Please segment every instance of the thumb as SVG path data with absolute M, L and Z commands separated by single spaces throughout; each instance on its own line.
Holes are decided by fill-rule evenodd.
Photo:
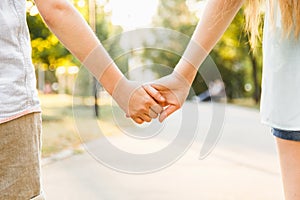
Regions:
M 160 114 L 159 119 L 159 121 L 162 122 L 169 116 L 173 113 L 178 109 L 178 107 L 174 105 L 170 105 Z

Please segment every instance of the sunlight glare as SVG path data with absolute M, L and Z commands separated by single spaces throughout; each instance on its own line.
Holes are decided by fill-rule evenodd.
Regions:
M 36 6 L 34 6 L 36 5 L 32 6 L 29 13 L 31 16 L 35 16 L 39 14 L 39 12 Z
M 83 0 L 81 0 L 77 2 L 77 5 L 81 8 L 83 8 L 85 5 L 85 1 Z
M 200 19 L 200 17 L 201 17 L 206 5 L 207 1 L 208 0 L 203 0 L 199 1 L 195 0 L 187 0 L 186 3 L 189 9 L 192 13 L 195 13 L 197 18 Z
M 155 14 L 157 9 L 158 4 L 158 0 L 125 0 L 127 1 L 121 0 L 112 0 L 109 2 L 112 9 L 112 23 L 115 25 L 120 25 L 126 30 L 134 29 L 138 27 L 143 27 L 148 25 L 151 24 L 152 18 Z

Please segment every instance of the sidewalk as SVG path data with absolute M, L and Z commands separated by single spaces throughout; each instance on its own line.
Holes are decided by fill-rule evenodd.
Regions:
M 283 200 L 279 170 L 273 138 L 268 132 L 268 128 L 262 126 L 259 122 L 259 116 L 257 111 L 249 109 L 245 109 L 233 106 L 227 106 L 227 117 L 222 138 L 213 152 L 210 156 L 203 160 L 199 160 L 200 141 L 197 141 L 192 147 L 181 159 L 171 166 L 156 173 L 141 175 L 132 175 L 116 172 L 103 166 L 94 159 L 87 153 L 78 154 L 56 162 L 47 164 L 43 166 L 43 173 L 44 189 L 48 200 L 80 200 L 84 199 L 95 200 L 188 200 Z M 122 136 L 119 135 L 108 138 L 114 143 L 124 147 L 129 146 L 135 146 L 127 140 L 124 140 Z M 142 146 L 145 152 L 151 145 L 156 146 L 163 145 L 168 141 L 154 141 Z M 204 114 L 208 110 L 207 105 L 201 105 L 201 110 Z M 247 123 L 241 123 L 246 120 Z M 204 124 L 206 119 L 203 118 Z M 189 106 L 195 106 L 191 104 Z

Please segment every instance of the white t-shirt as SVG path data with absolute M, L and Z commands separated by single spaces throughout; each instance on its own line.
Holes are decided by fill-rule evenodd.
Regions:
M 26 21 L 26 0 L 1 0 L 0 7 L 0 124 L 12 120 L 29 113 L 36 112 L 40 112 L 41 109 L 36 88 L 36 83 L 35 70 L 31 60 L 31 49 L 29 33 Z
M 280 9 L 274 0 L 275 24 L 275 28 L 270 21 L 269 8 L 266 9 L 263 42 L 263 70 L 262 87 L 261 110 L 262 122 L 274 128 L 285 130 L 300 130 L 300 37 L 298 41 L 292 33 L 290 38 L 286 39 L 282 35 L 281 18 Z

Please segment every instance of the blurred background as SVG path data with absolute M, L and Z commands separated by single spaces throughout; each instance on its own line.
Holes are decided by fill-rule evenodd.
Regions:
M 281 199 L 281 187 L 274 143 L 268 129 L 260 124 L 258 112 L 261 88 L 262 54 L 260 45 L 255 52 L 250 51 L 248 36 L 244 31 L 244 16 L 242 8 L 226 32 L 210 54 L 220 72 L 223 79 L 228 103 L 227 118 L 224 130 L 224 136 L 217 148 L 211 162 L 207 161 L 203 174 L 195 172 L 197 164 L 190 164 L 198 161 L 184 160 L 182 164 L 162 174 L 148 177 L 154 184 L 148 182 L 147 189 L 141 189 L 142 178 L 147 180 L 147 176 L 138 178 L 123 175 L 102 169 L 101 177 L 105 179 L 108 186 L 96 186 L 97 193 L 90 190 L 80 191 L 88 186 L 78 185 L 68 193 L 68 189 L 58 190 L 58 183 L 71 184 L 66 182 L 70 177 L 60 174 L 69 163 L 61 164 L 58 158 L 84 154 L 80 139 L 84 138 L 84 142 L 99 139 L 98 129 L 94 129 L 87 124 L 87 130 L 79 136 L 74 124 L 72 108 L 73 99 L 72 94 L 76 79 L 80 77 L 80 85 L 76 87 L 80 95 L 79 104 L 90 108 L 82 107 L 82 121 L 88 116 L 95 117 L 105 131 L 105 135 L 110 136 L 121 134 L 119 129 L 113 122 L 111 110 L 113 106 L 110 97 L 94 79 L 86 72 L 82 72 L 80 64 L 47 28 L 44 24 L 33 1 L 27 0 L 27 17 L 31 38 L 33 62 L 36 70 L 37 84 L 42 104 L 43 114 L 43 144 L 42 155 L 44 159 L 45 177 L 45 191 L 51 199 L 82 199 L 80 195 L 90 197 L 85 199 Z M 188 36 L 192 35 L 197 23 L 201 17 L 206 1 L 195 0 L 70 0 L 88 22 L 100 40 L 104 41 L 116 35 L 139 28 L 152 27 L 160 27 L 172 29 Z M 144 49 L 119 57 L 116 62 L 122 72 L 127 74 L 130 79 L 143 80 L 145 76 L 151 79 L 166 75 L 166 71 L 158 68 L 147 68 L 138 76 L 128 73 L 138 66 L 149 65 L 156 63 L 174 68 L 181 57 L 166 51 Z M 189 96 L 189 105 L 201 101 L 209 101 L 200 105 L 203 110 L 205 117 L 211 100 L 204 95 L 208 88 L 199 74 L 193 86 L 194 94 Z M 123 48 L 121 41 L 115 41 L 104 46 L 111 56 Z M 174 194 L 176 186 L 170 180 L 167 174 L 178 175 L 183 189 Z M 154 183 L 159 180 L 159 176 L 167 176 L 169 187 Z M 174 43 L 174 48 L 180 44 L 183 50 L 187 44 L 174 41 L 166 36 L 162 38 L 167 42 Z M 204 177 L 206 188 L 200 192 L 197 184 Z M 117 185 L 111 180 L 107 182 L 107 176 L 122 177 L 116 181 L 122 185 Z M 276 192 L 267 190 L 272 186 L 276 187 Z M 141 191 L 152 194 L 146 198 Z M 253 135 L 261 138 L 257 141 L 253 139 Z M 188 180 L 192 181 L 184 186 L 183 182 Z M 211 169 L 210 164 L 215 166 L 215 172 Z M 78 182 L 83 182 L 88 177 L 84 177 Z M 249 132 L 249 134 L 241 135 L 241 132 Z M 62 180 L 57 182 L 58 174 Z M 214 190 L 227 191 L 218 193 Z M 127 187 L 123 187 L 126 182 L 129 183 Z M 195 167 L 191 169 L 187 163 Z M 120 190 L 120 196 L 115 194 Z M 220 169 L 225 168 L 224 174 Z M 89 184 L 96 184 L 94 180 Z
M 138 28 L 149 27 L 162 27 L 172 29 L 187 35 L 191 36 L 200 17 L 203 9 L 205 5 L 205 1 L 193 0 L 171 0 L 167 1 L 159 0 L 132 0 L 128 1 L 120 0 L 73 0 L 71 1 L 91 25 L 99 39 L 103 41 L 120 33 Z M 65 130 L 62 132 L 72 132 L 71 127 L 67 126 L 67 117 L 72 115 L 69 109 L 71 105 L 63 105 L 70 101 L 70 96 L 73 90 L 75 80 L 81 65 L 47 28 L 44 24 L 33 1 L 27 1 L 27 19 L 30 30 L 32 42 L 32 55 L 33 61 L 36 71 L 38 86 L 41 96 L 44 108 L 44 135 L 47 136 L 47 126 L 56 126 L 62 128 L 59 121 L 63 121 Z M 244 32 L 244 17 L 242 8 L 220 41 L 213 50 L 210 55 L 217 66 L 222 76 L 226 88 L 227 102 L 254 107 L 258 107 L 260 95 L 261 73 L 261 51 L 259 48 L 254 55 L 250 50 L 249 44 L 247 41 L 247 36 Z M 150 51 L 146 49 L 130 55 L 123 56 L 115 61 L 123 73 L 130 71 L 129 67 L 135 65 L 131 63 L 157 63 L 174 68 L 180 57 L 165 51 Z M 192 86 L 197 95 L 207 90 L 206 85 L 198 75 L 196 83 Z M 117 43 L 107 47 L 108 52 L 113 56 L 111 50 L 115 51 L 122 46 Z M 44 156 L 48 154 L 47 139 L 44 143 Z M 63 147 L 57 146 L 55 147 L 48 147 L 53 151 L 61 150 Z M 158 69 L 154 69 L 152 73 L 160 73 Z M 169 41 L 174 43 L 178 46 L 178 41 Z M 66 101 L 59 100 L 59 98 L 66 98 Z M 87 84 L 91 78 L 87 76 Z M 102 91 L 101 87 L 97 87 L 100 92 Z M 187 44 L 182 44 L 183 48 Z M 91 84 L 92 89 L 95 87 Z

